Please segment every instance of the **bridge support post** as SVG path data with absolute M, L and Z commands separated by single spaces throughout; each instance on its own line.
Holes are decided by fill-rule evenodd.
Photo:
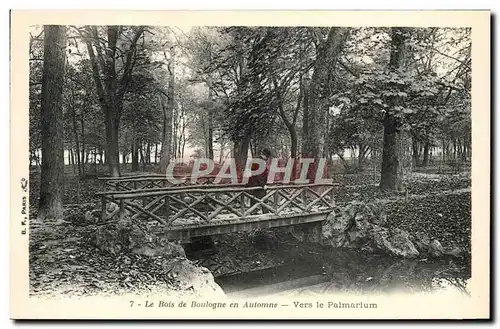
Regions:
M 245 214 L 245 203 L 244 192 L 242 192 L 240 198 L 240 205 L 241 213 L 242 217 L 246 217 L 244 216 Z
M 164 206 L 163 204 L 164 209 L 166 222 L 168 223 L 170 214 L 170 207 L 169 202 L 170 200 L 168 194 L 164 199 Z
M 278 215 L 278 211 L 279 197 L 277 189 L 276 191 L 275 189 L 273 197 L 274 205 L 275 214 Z
M 120 200 L 119 211 L 119 216 L 122 216 L 124 212 L 124 200 L 122 199 Z
M 307 198 L 306 191 L 305 189 L 301 191 L 302 195 L 303 207 L 304 207 L 303 212 L 306 212 L 307 206 Z

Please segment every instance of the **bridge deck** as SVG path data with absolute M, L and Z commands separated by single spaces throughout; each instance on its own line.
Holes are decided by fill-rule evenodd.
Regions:
M 297 214 L 276 216 L 272 215 L 266 215 L 256 216 L 248 218 L 229 221 L 219 220 L 212 221 L 209 223 L 182 225 L 175 225 L 163 232 L 169 239 L 187 241 L 193 237 L 205 236 L 250 231 L 258 229 L 266 229 L 278 227 L 283 227 L 322 221 L 326 219 L 331 210 L 326 210 L 308 214 Z

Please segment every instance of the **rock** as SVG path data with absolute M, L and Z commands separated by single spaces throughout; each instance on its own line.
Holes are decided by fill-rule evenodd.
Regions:
M 429 248 L 431 243 L 430 239 L 427 234 L 416 232 L 412 240 L 416 247 L 419 252 L 425 254 L 429 252 Z
M 370 229 L 370 234 L 376 247 L 380 250 L 395 256 L 398 256 L 406 258 L 415 258 L 419 256 L 419 252 L 411 241 L 407 232 L 399 229 L 396 229 L 391 232 L 387 229 L 374 224 L 371 230 Z
M 415 238 L 422 242 L 422 243 L 426 245 L 430 245 L 431 239 L 430 241 L 430 237 L 427 234 L 419 232 L 416 232 L 415 234 Z
M 463 257 L 465 252 L 462 248 L 455 246 L 454 248 L 448 251 L 446 251 L 446 254 L 453 257 L 457 258 L 461 258 Z
M 332 237 L 327 240 L 326 239 L 323 243 L 330 246 L 338 248 L 345 247 L 349 247 L 350 245 L 348 236 L 346 234 L 342 233 Z
M 435 239 L 430 243 L 429 248 L 429 254 L 434 257 L 440 257 L 444 255 L 445 253 L 445 251 L 441 244 L 440 244 L 438 240 Z
M 115 255 L 119 253 L 131 253 L 143 255 L 151 257 L 162 256 L 167 258 L 180 257 L 185 257 L 184 249 L 179 245 L 164 239 L 158 237 L 144 230 L 140 227 L 128 217 L 122 217 L 118 222 L 100 226 L 94 234 L 94 243 L 100 249 Z
M 430 243 L 428 237 L 424 236 L 420 236 L 415 240 L 419 249 L 415 245 L 407 232 L 400 229 L 390 229 L 386 227 L 387 223 L 387 217 L 381 205 L 373 204 L 366 204 L 359 202 L 352 202 L 343 209 L 334 213 L 329 214 L 322 227 L 322 231 L 323 243 L 335 247 L 341 247 L 356 248 L 366 250 L 380 251 L 391 255 L 406 258 L 417 258 L 420 254 L 419 250 L 425 250 Z
M 419 256 L 419 252 L 411 241 L 407 232 L 400 229 L 395 229 L 389 237 L 388 241 L 389 241 L 392 247 L 391 251 L 394 255 L 401 256 L 407 258 L 415 258 Z
M 355 243 L 366 237 L 366 232 L 362 230 L 355 230 L 348 232 L 347 237 L 348 235 L 349 242 L 354 243 Z
M 177 259 L 164 260 L 162 263 L 162 267 L 165 272 L 167 277 L 181 290 L 187 290 L 192 289 L 197 296 L 220 298 L 225 296 L 220 286 L 215 283 L 213 275 L 205 268 L 197 266 L 189 260 L 184 258 L 175 258 Z
M 327 219 L 323 222 L 322 229 L 322 234 L 325 238 L 329 238 L 337 235 L 346 231 L 352 223 L 352 219 L 351 215 L 347 212 L 341 212 L 337 213 L 333 210 L 327 217 Z
M 373 224 L 381 226 L 385 226 L 387 223 L 387 216 L 382 206 L 382 205 L 375 203 L 371 203 L 367 204 L 363 204 L 361 209 L 364 218 L 369 222 Z
M 355 218 L 354 224 L 347 233 L 348 238 L 350 246 L 354 247 L 358 247 L 366 242 L 369 230 L 374 224 L 369 223 L 366 217 L 356 215 L 356 220 Z
M 346 246 L 350 242 L 346 234 L 347 229 L 351 226 L 353 222 L 353 218 L 349 211 L 342 211 L 338 212 L 332 211 L 327 217 L 327 219 L 323 223 L 321 227 L 321 236 L 324 244 L 330 245 L 334 247 L 342 247 Z

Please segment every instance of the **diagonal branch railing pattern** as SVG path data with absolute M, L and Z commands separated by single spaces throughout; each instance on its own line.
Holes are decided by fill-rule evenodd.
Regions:
M 160 188 L 115 191 L 103 192 L 99 193 L 102 203 L 102 221 L 112 220 L 127 211 L 133 220 L 156 221 L 164 225 L 172 226 L 198 223 L 201 225 L 218 221 L 235 221 L 258 217 L 274 216 L 283 217 L 295 214 L 301 214 L 305 215 L 332 209 L 334 205 L 334 184 L 305 184 L 303 185 L 271 185 L 267 187 L 265 195 L 259 197 L 254 193 L 261 188 L 249 188 L 238 185 L 202 186 L 197 185 Z

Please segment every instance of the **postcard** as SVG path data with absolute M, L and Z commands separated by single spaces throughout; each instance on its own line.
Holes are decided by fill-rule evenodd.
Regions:
M 13 10 L 11 14 L 11 92 L 10 317 L 16 319 L 490 319 L 490 11 L 233 11 Z

